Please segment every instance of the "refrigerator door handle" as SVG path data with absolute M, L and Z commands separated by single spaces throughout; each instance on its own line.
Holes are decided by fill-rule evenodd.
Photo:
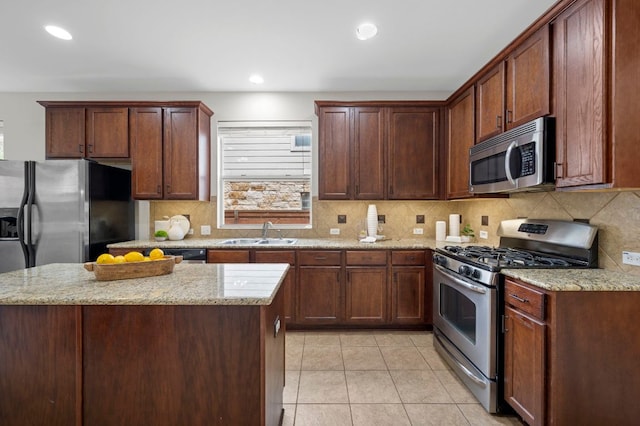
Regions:
M 26 266 L 27 268 L 35 266 L 37 242 L 33 243 L 33 209 L 36 204 L 35 197 L 35 162 L 27 162 L 26 179 L 27 181 L 25 187 L 27 192 L 26 209 L 26 222 L 27 226 L 26 233 L 26 241 L 27 259 Z
M 25 262 L 25 267 L 29 267 L 29 253 L 27 237 L 25 233 L 25 211 L 28 200 L 29 190 L 29 171 L 30 167 L 28 162 L 24 162 L 24 178 L 23 195 L 18 210 L 16 221 L 18 238 L 23 254 Z M 27 222 L 27 228 L 29 228 L 29 224 Z

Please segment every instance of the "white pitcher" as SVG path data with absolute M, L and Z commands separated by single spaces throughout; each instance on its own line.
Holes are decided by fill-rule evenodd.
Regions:
M 185 235 L 183 230 L 178 221 L 174 220 L 172 222 L 171 220 L 171 225 L 168 232 L 168 236 L 169 240 L 181 240 L 183 239 Z

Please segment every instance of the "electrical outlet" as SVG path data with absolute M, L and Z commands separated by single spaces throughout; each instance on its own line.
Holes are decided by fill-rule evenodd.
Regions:
M 200 234 L 204 236 L 209 235 L 211 235 L 211 226 L 209 225 L 201 225 L 200 230 Z
M 424 224 L 425 222 L 425 216 L 423 215 L 416 215 L 416 223 L 419 224 Z
M 413 234 L 416 235 L 423 235 L 424 231 L 423 228 L 413 228 Z
M 640 253 L 635 252 L 623 251 L 622 256 L 622 260 L 623 264 L 626 264 L 640 266 Z
M 330 235 L 340 235 L 340 229 L 338 228 L 330 228 Z
M 194 235 L 194 229 L 192 228 L 190 228 L 188 232 L 188 235 Z
M 381 224 L 385 224 L 386 222 L 386 216 L 384 215 L 378 215 L 378 223 Z
M 479 238 L 484 239 L 488 239 L 488 232 L 486 231 L 481 231 L 483 230 L 479 231 Z
M 337 223 L 342 224 L 346 224 L 347 222 L 347 216 L 345 215 L 338 215 L 337 218 Z

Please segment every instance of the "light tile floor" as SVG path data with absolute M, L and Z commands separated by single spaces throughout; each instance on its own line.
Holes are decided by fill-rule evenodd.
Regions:
M 372 331 L 312 332 L 286 331 L 286 380 L 283 398 L 285 413 L 283 426 L 361 425 L 365 426 L 386 425 L 522 425 L 517 417 L 489 415 L 440 358 L 433 348 L 432 334 L 428 332 Z

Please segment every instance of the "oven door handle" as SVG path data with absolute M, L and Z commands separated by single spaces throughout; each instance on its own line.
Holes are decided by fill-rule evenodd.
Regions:
M 437 335 L 434 334 L 434 336 L 439 342 L 442 349 L 449 355 L 449 359 L 456 364 L 465 375 L 475 383 L 479 386 L 484 387 L 488 386 L 485 381 L 478 377 L 461 363 L 457 359 L 454 354 L 449 351 L 445 344 L 439 339 Z
M 474 292 L 481 294 L 487 294 L 487 288 L 475 285 L 467 282 L 463 280 L 458 276 L 456 276 L 450 273 L 445 269 L 438 265 L 434 265 L 437 270 L 448 278 L 452 280 L 454 283 Z
M 515 180 L 513 178 L 510 165 L 511 157 L 513 150 L 518 147 L 518 143 L 516 141 L 512 141 L 509 145 L 506 151 L 505 158 L 505 164 L 504 164 L 506 176 L 508 180 L 511 184 L 515 186 L 516 184 Z

